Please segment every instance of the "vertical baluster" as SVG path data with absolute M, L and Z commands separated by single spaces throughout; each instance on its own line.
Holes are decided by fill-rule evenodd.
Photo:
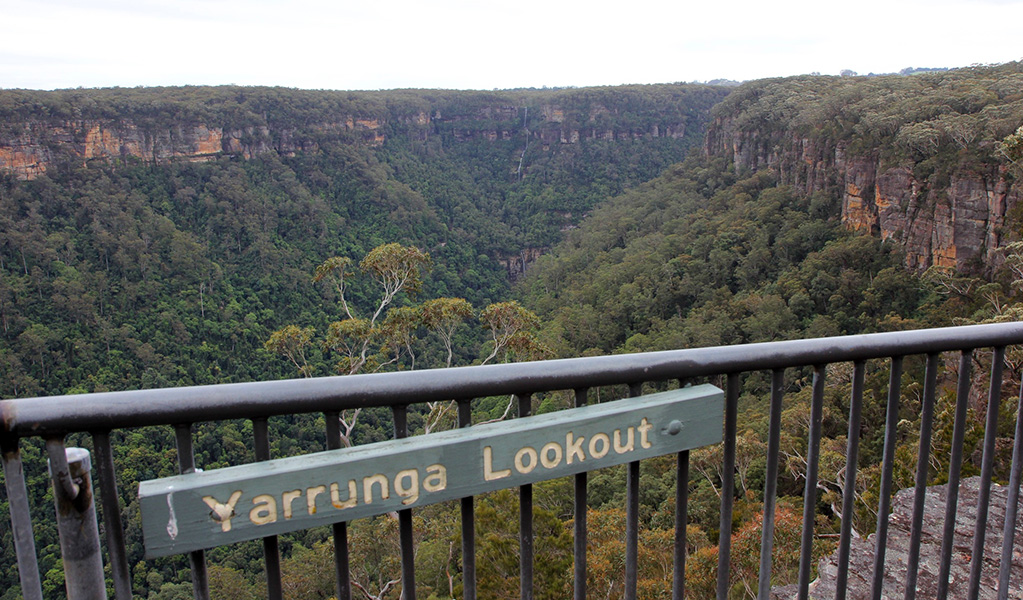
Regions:
M 398 511 L 402 574 L 402 600 L 416 600 L 415 581 L 414 548 L 412 512 L 411 508 Z M 407 406 L 394 406 L 392 410 L 394 421 L 394 439 L 402 439 L 408 437 L 407 416 Z
M 672 591 L 672 600 L 683 600 L 685 593 L 685 583 L 688 513 L 688 489 L 690 465 L 690 454 L 687 450 L 678 453 L 676 457 L 676 465 L 675 522 Z M 687 387 L 692 384 L 686 379 L 679 379 L 679 388 Z
M 534 542 L 533 519 L 533 490 L 531 484 L 520 486 L 520 598 L 524 600 L 533 600 L 533 568 Z M 519 418 L 528 416 L 531 412 L 531 394 L 515 395 Z
M 476 600 L 476 567 L 474 497 L 461 498 L 460 504 L 461 514 L 462 560 L 463 588 L 463 600 Z M 471 399 L 458 401 L 458 425 L 463 428 L 471 426 Z
M 769 424 L 768 451 L 765 481 L 764 504 L 758 595 L 758 600 L 768 600 L 770 587 L 771 565 L 771 557 L 773 546 L 774 519 L 776 503 L 776 495 L 779 466 L 781 417 L 784 388 L 784 369 L 776 369 L 772 374 L 770 419 Z
M 277 536 L 269 536 L 262 539 L 264 552 L 265 569 L 267 580 L 267 590 L 269 600 L 281 600 L 283 596 L 282 587 L 282 579 L 279 546 Z M 252 419 L 256 460 L 261 462 L 270 460 L 270 448 L 267 417 Z
M 937 600 L 946 600 L 948 593 L 959 488 L 969 395 L 972 360 L 972 350 L 964 350 L 960 357 L 955 419 L 953 431 L 952 450 L 946 496 L 946 505 L 937 594 Z
M 843 507 L 838 554 L 838 571 L 836 579 L 836 600 L 845 600 L 847 592 L 848 567 L 850 552 L 852 524 L 855 507 L 855 490 L 860 432 L 865 363 L 858 360 L 855 364 L 848 427 L 845 478 L 843 484 Z
M 1000 561 L 998 592 L 997 600 L 1008 600 L 1009 587 L 1015 539 L 1015 527 L 1018 510 L 1019 495 L 1023 470 L 1023 383 L 1022 381 L 1018 399 L 1012 463 L 1008 488 L 1008 493 L 1003 530 L 1003 538 Z
M 195 472 L 195 466 L 191 427 L 191 423 L 179 424 L 175 426 L 175 433 L 179 466 L 179 472 L 183 474 Z M 208 573 L 204 550 L 199 550 L 189 553 L 189 561 L 191 570 L 193 587 L 193 597 L 197 600 L 209 600 Z
M 690 450 L 685 450 L 677 454 L 676 461 L 676 495 L 675 523 L 672 600 L 683 600 L 685 593 L 686 552 L 687 543 L 688 489 L 690 466 Z
M 12 531 L 17 559 L 22 597 L 26 600 L 42 600 L 42 591 L 32 526 L 30 509 L 24 475 L 23 464 L 17 438 L 0 436 L 0 449 L 2 453 L 3 469 L 8 500 Z
M 335 551 L 335 580 L 337 600 L 351 600 L 351 593 L 348 544 L 347 537 L 347 522 L 332 523 L 332 534 Z M 343 446 L 340 428 L 340 413 L 335 411 L 324 412 L 326 424 L 326 446 L 328 450 L 337 450 Z
M 734 485 L 737 427 L 737 407 L 740 388 L 739 373 L 732 373 L 727 375 L 724 425 L 722 478 L 717 583 L 717 600 L 727 600 L 729 586 L 732 522 L 734 502 Z
M 968 598 L 974 600 L 978 599 L 980 588 L 980 578 L 983 562 L 984 547 L 987 525 L 998 422 L 998 414 L 1000 405 L 1004 356 L 1005 347 L 996 347 L 993 353 L 982 460 L 981 479 L 977 508 L 977 520 L 975 526 L 968 593 Z
M 929 464 L 930 447 L 933 429 L 933 423 L 936 383 L 939 354 L 928 354 L 921 413 L 921 422 L 914 492 L 914 503 L 907 565 L 906 586 L 904 594 L 905 600 L 914 600 L 916 596 L 916 584 L 918 573 L 924 507 Z
M 901 391 L 901 380 L 903 368 L 903 357 L 892 357 L 887 405 L 885 437 L 879 498 L 875 543 L 875 556 L 872 578 L 872 600 L 881 600 L 884 577 L 884 569 L 892 490 L 892 483 L 899 411 L 899 402 Z
M 587 472 L 576 474 L 574 482 L 574 600 L 586 600 L 587 556 L 587 512 L 588 508 L 587 493 Z M 574 406 L 579 407 L 587 405 L 587 388 L 575 390 L 574 399 Z
M 640 462 L 634 461 L 627 464 L 626 482 L 627 486 L 626 511 L 626 554 L 624 590 L 625 600 L 635 600 L 638 586 L 638 530 Z M 642 394 L 642 383 L 634 383 L 629 385 L 629 397 L 636 397 Z
M 120 509 L 109 431 L 101 431 L 92 433 L 97 469 L 101 492 L 101 503 L 103 512 L 106 540 L 116 600 L 132 600 L 131 579 Z
M 814 370 L 810 420 L 810 425 L 807 454 L 807 467 L 804 491 L 804 510 L 803 515 L 798 590 L 797 600 L 807 600 L 813 559 L 812 551 L 817 493 L 818 472 L 822 431 L 823 396 L 825 387 L 826 365 L 815 365 Z

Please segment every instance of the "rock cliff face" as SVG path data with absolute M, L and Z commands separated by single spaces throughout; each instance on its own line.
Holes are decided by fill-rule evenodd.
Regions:
M 504 255 L 498 257 L 498 261 L 507 271 L 509 280 L 513 282 L 523 277 L 527 271 L 549 248 L 545 248 L 527 247 L 516 254 Z
M 808 194 L 824 192 L 840 196 L 842 221 L 849 228 L 874 234 L 900 243 L 905 247 L 908 267 L 921 272 L 932 265 L 967 271 L 976 271 L 999 260 L 999 249 L 1004 243 L 1004 227 L 1007 215 L 1019 200 L 1020 192 L 1009 185 L 1004 169 L 995 162 L 955 166 L 946 177 L 918 177 L 912 164 L 886 162 L 878 153 L 851 156 L 845 143 L 828 144 L 787 131 L 740 130 L 729 117 L 717 117 L 709 127 L 704 149 L 709 155 L 727 157 L 740 169 L 754 171 L 767 168 L 775 172 L 781 183 L 791 185 Z
M 309 136 L 298 135 L 292 130 L 273 131 L 267 126 L 255 126 L 234 130 L 203 123 L 177 123 L 170 127 L 158 128 L 141 126 L 128 119 L 55 122 L 39 120 L 22 123 L 20 133 L 0 139 L 0 169 L 12 172 L 17 179 L 32 180 L 64 160 L 86 165 L 92 161 L 136 160 L 156 164 L 177 160 L 197 162 L 210 160 L 225 154 L 241 156 L 247 159 L 268 152 L 292 154 L 298 151 L 316 149 L 315 141 Z M 317 124 L 312 128 L 324 133 L 353 132 L 365 143 L 379 146 L 384 140 L 380 122 L 346 117 L 338 122 Z
M 239 156 L 247 159 L 268 152 L 290 155 L 302 151 L 315 151 L 324 136 L 342 136 L 353 143 L 380 146 L 396 131 L 422 141 L 432 136 L 446 137 L 454 142 L 516 140 L 542 143 L 545 150 L 560 144 L 576 144 L 583 140 L 621 140 L 684 137 L 690 126 L 684 114 L 665 114 L 657 124 L 623 125 L 614 121 L 620 109 L 600 104 L 592 105 L 588 114 L 580 115 L 554 104 L 547 104 L 532 110 L 525 105 L 497 103 L 468 110 L 450 111 L 441 108 L 407 113 L 386 111 L 375 117 L 339 115 L 328 121 L 293 127 L 267 124 L 235 129 L 212 122 L 182 121 L 169 126 L 135 122 L 131 118 L 63 120 L 36 118 L 8 124 L 7 134 L 0 134 L 0 168 L 23 180 L 34 179 L 60 163 L 84 165 L 92 161 L 138 160 L 156 164 L 177 160 L 204 161 L 223 155 Z

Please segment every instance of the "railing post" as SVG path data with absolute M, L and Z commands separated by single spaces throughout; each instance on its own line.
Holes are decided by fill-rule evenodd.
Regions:
M 636 600 L 638 585 L 638 565 L 639 501 L 640 461 L 634 461 L 627 464 L 626 479 L 626 533 L 624 595 L 625 600 Z M 629 383 L 629 397 L 636 397 L 642 395 L 642 383 Z
M 334 544 L 335 560 L 335 588 L 337 600 L 351 600 L 351 586 L 348 545 L 347 526 L 346 521 L 332 524 L 332 532 Z M 343 446 L 340 427 L 340 411 L 326 411 L 325 415 L 326 425 L 326 446 L 328 450 L 337 450 Z
M 179 472 L 183 474 L 193 473 L 197 471 L 195 464 L 194 449 L 192 438 L 192 423 L 179 423 L 174 426 L 178 460 Z M 208 579 L 208 570 L 206 561 L 205 550 L 197 550 L 189 553 L 189 563 L 192 577 L 193 595 L 194 600 L 210 600 L 210 595 Z
M 588 508 L 587 471 L 575 475 L 574 488 L 574 555 L 574 600 L 586 600 L 587 559 L 587 512 Z M 581 407 L 587 405 L 587 388 L 576 389 L 574 407 Z
M 93 497 L 91 481 L 91 461 L 89 451 L 83 448 L 65 448 L 63 440 L 54 438 L 46 441 L 50 462 L 50 473 L 53 481 L 57 523 L 62 555 L 67 593 L 70 600 L 107 600 L 97 519 Z
M 475 526 L 474 498 L 470 496 L 460 500 L 461 516 L 462 558 L 463 593 L 463 600 L 477 600 Z M 460 428 L 472 426 L 471 399 L 458 400 L 458 424 Z
M 520 600 L 534 600 L 534 539 L 533 516 L 533 487 L 531 483 L 520 486 L 519 521 L 520 571 Z M 518 406 L 518 417 L 525 417 L 531 415 L 531 394 L 518 394 L 514 396 Z
M 401 564 L 401 581 L 402 587 L 401 600 L 416 600 L 415 573 L 415 548 L 412 509 L 405 509 L 398 511 Z M 408 437 L 407 405 L 391 407 L 394 421 L 394 439 L 403 439 Z
M 17 439 L 0 436 L 0 451 L 2 455 L 3 470 L 8 498 L 13 540 L 17 557 L 22 596 L 26 600 L 42 600 L 42 591 L 30 514 L 30 508 L 21 455 Z
M 717 581 L 717 600 L 727 600 L 729 593 L 732 522 L 734 503 L 734 490 L 737 432 L 737 410 L 740 388 L 739 373 L 731 373 L 727 375 L 723 444 L 723 466 L 721 490 L 721 501 L 719 535 L 719 547 Z

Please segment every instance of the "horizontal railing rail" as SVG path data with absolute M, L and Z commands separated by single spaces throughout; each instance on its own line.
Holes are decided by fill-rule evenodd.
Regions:
M 852 361 L 901 355 L 923 354 L 973 348 L 1005 346 L 1023 342 L 1023 323 L 1008 323 L 761 343 L 744 345 L 429 370 L 117 392 L 7 400 L 0 402 L 0 433 L 23 437 L 155 425 L 174 425 L 185 415 L 195 422 L 318 412 L 365 407 L 393 406 L 396 402 L 417 403 L 464 398 L 614 385 Z
M 879 359 L 891 360 L 872 597 L 880 599 L 887 530 L 903 357 L 926 355 L 913 530 L 905 590 L 907 600 L 916 594 L 914 543 L 918 546 L 937 391 L 938 354 L 960 352 L 955 421 L 950 462 L 946 525 L 943 540 L 938 598 L 947 597 L 957 492 L 963 457 L 963 441 L 974 349 L 993 349 L 980 499 L 974 544 L 981 543 L 971 565 L 981 564 L 988 499 L 983 490 L 990 488 L 998 409 L 1002 394 L 1004 348 L 1023 343 L 1023 322 L 960 327 L 548 361 L 394 373 L 5 400 L 0 402 L 0 442 L 23 595 L 27 600 L 42 598 L 19 443 L 20 438 L 43 437 L 52 461 L 62 452 L 65 435 L 82 432 L 92 435 L 108 555 L 116 598 L 123 600 L 133 597 L 110 440 L 112 431 L 145 426 L 173 426 L 176 433 L 180 473 L 196 471 L 192 448 L 194 423 L 239 419 L 252 420 L 256 461 L 270 460 L 268 417 L 318 412 L 327 415 L 326 449 L 342 447 L 337 415 L 347 409 L 388 406 L 393 412 L 396 439 L 408 436 L 407 406 L 430 402 L 456 400 L 459 427 L 471 426 L 470 401 L 479 397 L 514 395 L 520 417 L 530 414 L 532 394 L 563 390 L 575 391 L 575 405 L 587 404 L 587 389 L 626 384 L 630 397 L 639 395 L 644 383 L 724 376 L 726 390 L 717 594 L 720 599 L 728 598 L 738 403 L 741 373 L 771 371 L 770 414 L 764 496 L 764 517 L 758 597 L 767 599 L 771 584 L 771 561 L 785 368 L 814 368 L 801 551 L 797 598 L 808 598 L 817 491 L 825 365 L 853 362 L 852 391 L 849 406 L 846 482 L 838 554 L 839 570 L 835 598 L 846 597 L 851 529 L 862 413 L 865 361 Z M 639 497 L 639 462 L 627 464 L 625 597 L 636 598 Z M 575 598 L 585 598 L 586 566 L 586 472 L 575 476 Z M 521 596 L 533 598 L 532 486 L 520 486 Z M 688 485 L 678 484 L 676 494 L 673 599 L 684 597 Z M 473 498 L 461 500 L 463 549 L 462 568 L 465 599 L 476 596 Z M 399 512 L 404 599 L 415 599 L 411 510 Z M 346 524 L 333 525 L 338 600 L 350 599 Z M 1017 422 L 1005 531 L 1014 523 L 1023 453 L 1023 421 Z M 279 549 L 275 537 L 263 539 L 269 598 L 282 598 Z M 204 553 L 190 554 L 195 598 L 208 598 Z M 1010 534 L 1002 553 L 999 598 L 1008 597 L 1012 542 Z M 689 450 L 677 455 L 677 481 L 689 481 Z M 969 598 L 978 598 L 979 566 L 971 566 Z

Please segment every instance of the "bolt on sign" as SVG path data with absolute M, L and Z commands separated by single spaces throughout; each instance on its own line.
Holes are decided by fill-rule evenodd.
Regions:
M 146 554 L 149 558 L 187 552 L 400 510 L 561 477 L 717 443 L 722 440 L 723 392 L 710 384 L 450 431 L 141 482 L 139 490 Z

